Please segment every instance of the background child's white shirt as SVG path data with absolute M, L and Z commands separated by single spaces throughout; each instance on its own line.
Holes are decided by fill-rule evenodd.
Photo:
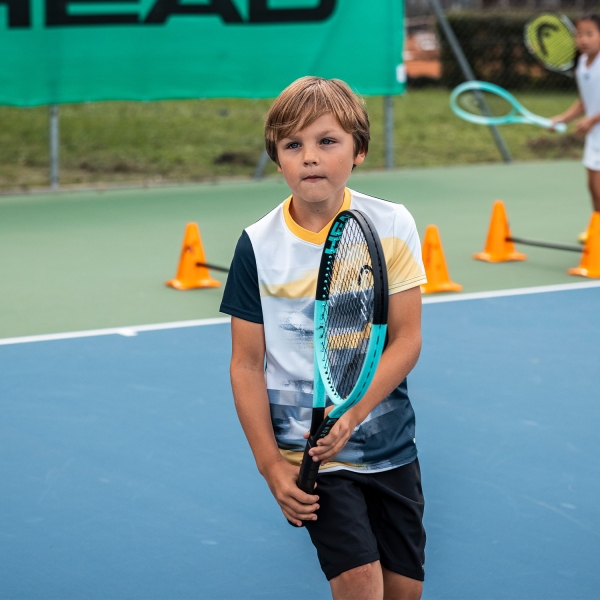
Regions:
M 582 101 L 584 106 L 586 116 L 589 117 L 600 114 L 600 53 L 588 68 L 587 63 L 587 55 L 580 55 L 576 70 L 576 77 L 580 95 Z M 600 123 L 597 123 L 589 132 L 586 137 L 584 152 L 583 163 L 588 169 L 595 170 L 600 170 Z

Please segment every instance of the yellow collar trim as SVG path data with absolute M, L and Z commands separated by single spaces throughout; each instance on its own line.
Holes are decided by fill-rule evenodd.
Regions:
M 283 212 L 285 223 L 292 234 L 304 241 L 317 245 L 321 245 L 325 243 L 327 235 L 335 217 L 341 212 L 350 208 L 352 196 L 350 190 L 345 188 L 343 204 L 338 212 L 334 217 L 323 229 L 316 233 L 303 228 L 294 221 L 290 213 L 290 207 L 292 196 L 288 197 L 283 204 Z

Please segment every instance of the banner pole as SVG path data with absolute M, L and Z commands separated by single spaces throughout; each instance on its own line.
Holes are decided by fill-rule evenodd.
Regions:
M 429 0 L 449 44 L 454 54 L 466 80 L 471 81 L 475 80 L 474 74 L 450 25 L 438 0 Z M 506 144 L 501 135 L 495 126 L 489 125 L 488 127 L 496 145 L 505 163 L 512 163 L 512 158 L 510 152 Z M 484 114 L 491 114 L 487 107 L 482 95 L 477 99 L 483 110 Z
M 388 171 L 394 168 L 394 99 L 392 95 L 384 96 L 384 118 L 385 140 L 385 167 Z
M 266 150 L 263 151 L 255 169 L 253 177 L 258 180 L 263 178 L 264 174 L 264 171 L 269 160 L 269 156 Z
M 49 106 L 49 125 L 50 129 L 49 133 L 50 147 L 50 185 L 51 189 L 55 190 L 59 189 L 59 112 L 58 105 L 53 104 Z

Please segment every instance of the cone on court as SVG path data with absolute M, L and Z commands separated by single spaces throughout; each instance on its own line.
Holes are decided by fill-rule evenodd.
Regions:
M 220 282 L 210 276 L 209 269 L 206 267 L 197 266 L 197 263 L 205 264 L 206 260 L 199 229 L 197 224 L 192 222 L 187 224 L 184 236 L 179 264 L 175 278 L 166 282 L 166 285 L 174 288 L 178 290 L 185 290 L 201 288 L 215 288 L 220 286 Z
M 423 261 L 428 282 L 421 286 L 422 293 L 426 294 L 444 292 L 457 292 L 462 290 L 462 286 L 451 281 L 449 275 L 439 233 L 437 226 L 433 225 L 429 225 L 426 230 L 422 250 Z
M 593 212 L 588 229 L 587 240 L 582 252 L 582 258 L 579 266 L 568 270 L 568 274 L 592 278 L 600 278 L 600 212 Z
M 485 245 L 484 251 L 473 255 L 474 259 L 490 262 L 495 262 L 518 261 L 526 260 L 526 255 L 517 251 L 513 242 L 507 241 L 511 236 L 506 210 L 504 204 L 501 200 L 497 200 L 493 206 L 492 216 Z

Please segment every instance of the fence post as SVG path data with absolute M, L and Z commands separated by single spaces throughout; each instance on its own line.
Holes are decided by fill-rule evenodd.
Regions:
M 262 153 L 257 164 L 253 177 L 258 180 L 263 178 L 264 174 L 264 170 L 269 160 L 269 156 L 265 148 Z
M 385 140 L 385 167 L 388 171 L 394 168 L 394 99 L 392 95 L 384 96 L 384 118 Z
M 471 81 L 475 80 L 475 76 L 450 25 L 438 0 L 429 0 L 432 7 L 439 21 L 448 42 L 457 60 L 466 80 Z M 495 126 L 489 124 L 489 130 L 500 153 L 504 162 L 509 163 L 513 161 L 510 152 L 498 130 Z M 478 100 L 486 113 L 491 114 L 485 103 L 482 95 Z
M 49 135 L 50 165 L 50 185 L 51 189 L 56 190 L 59 188 L 59 110 L 58 105 L 53 104 L 49 106 Z

